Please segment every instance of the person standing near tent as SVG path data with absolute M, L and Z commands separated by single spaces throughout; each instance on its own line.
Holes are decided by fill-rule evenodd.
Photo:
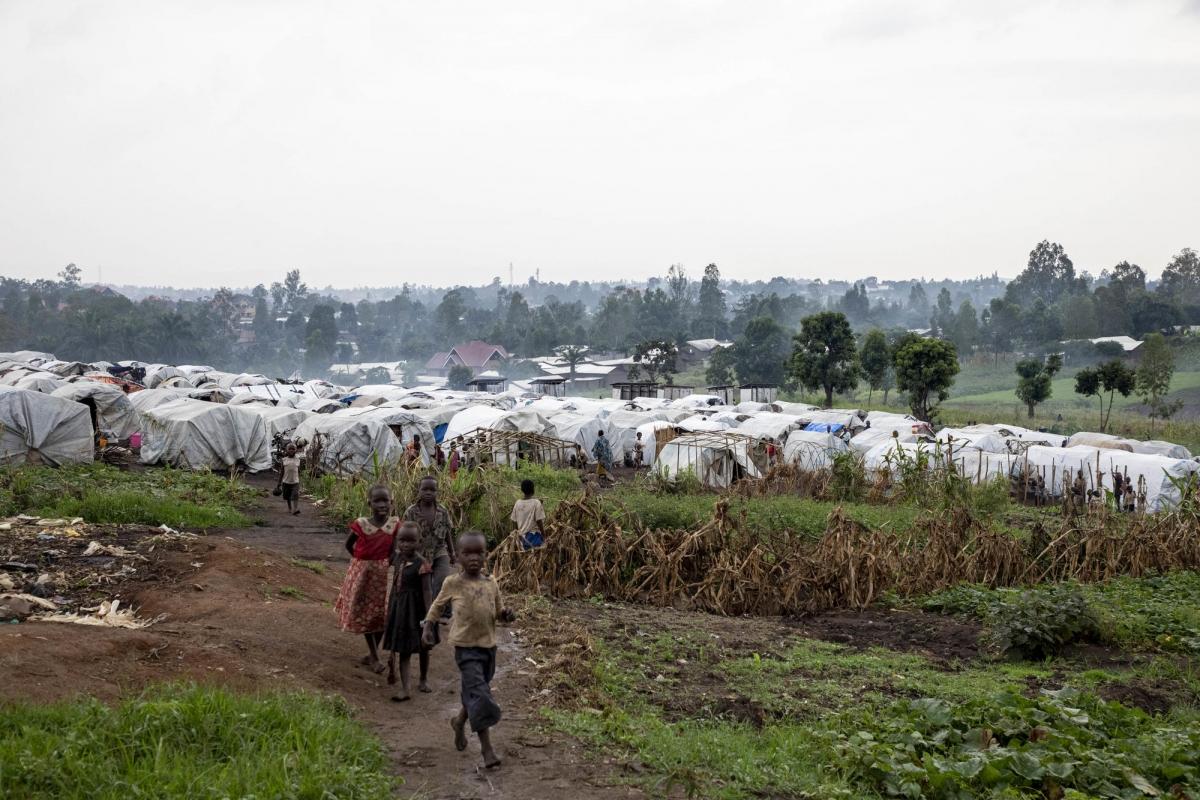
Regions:
M 592 454 L 597 462 L 597 475 L 602 478 L 610 476 L 613 469 L 612 454 L 609 444 L 605 437 L 603 430 L 597 432 L 597 438 L 592 449 Z
M 457 442 L 451 442 L 448 460 L 448 467 L 451 480 L 455 478 L 460 467 L 461 461 L 461 456 L 459 451 Z
M 276 488 L 286 502 L 288 511 L 294 515 L 300 515 L 299 504 L 300 482 L 299 472 L 301 461 L 297 454 L 297 449 L 295 443 L 288 443 L 285 456 L 280 463 L 280 479 Z
M 421 447 L 419 435 L 414 434 L 411 440 L 406 447 L 405 459 L 410 468 L 414 468 L 420 463 L 420 457 Z
M 526 550 L 541 546 L 544 542 L 543 531 L 543 526 L 546 516 L 542 503 L 535 495 L 535 486 L 533 480 L 526 478 L 521 483 L 522 499 L 516 501 L 510 515 L 510 520 L 515 523 L 517 535 L 520 541 L 522 549 Z
M 417 523 L 421 536 L 420 552 L 424 559 L 432 564 L 432 593 L 436 597 L 456 560 L 453 528 L 448 510 L 438 503 L 438 480 L 430 474 L 420 479 L 417 502 L 409 506 L 402 519 Z
M 643 440 L 643 432 L 637 431 L 634 446 L 634 467 L 639 468 L 643 467 L 645 463 L 645 444 Z

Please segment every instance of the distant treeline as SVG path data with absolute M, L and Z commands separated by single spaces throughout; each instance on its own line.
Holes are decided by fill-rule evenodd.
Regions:
M 692 276 L 678 265 L 639 286 L 593 282 L 502 284 L 437 290 L 408 287 L 351 302 L 306 287 L 298 270 L 278 282 L 238 292 L 225 288 L 182 300 L 169 290 L 134 300 L 112 289 L 81 285 L 79 268 L 69 264 L 55 280 L 26 281 L 0 277 L 0 350 L 36 349 L 75 359 L 209 364 L 220 369 L 288 375 L 299 369 L 307 376 L 322 375 L 332 363 L 406 360 L 418 365 L 435 352 L 470 338 L 487 339 L 520 356 L 545 355 L 562 345 L 584 345 L 597 352 L 629 353 L 644 341 L 742 337 L 755 319 L 769 318 L 787 331 L 796 331 L 802 318 L 825 309 L 843 312 L 858 333 L 872 328 L 929 330 L 955 343 L 959 354 L 1046 350 L 1061 340 L 1124 334 L 1135 336 L 1184 324 L 1200 324 L 1200 257 L 1185 248 L 1167 265 L 1157 286 L 1148 286 L 1143 268 L 1123 261 L 1095 276 L 1077 273 L 1062 245 L 1043 241 L 1032 250 L 1026 268 L 1008 284 L 995 275 L 958 281 L 882 281 L 872 278 L 853 283 L 784 278 L 753 282 L 724 280 L 715 264 Z

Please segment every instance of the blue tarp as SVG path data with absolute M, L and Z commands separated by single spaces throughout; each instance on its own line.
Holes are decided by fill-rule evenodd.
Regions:
M 839 423 L 823 423 L 815 422 L 807 425 L 803 430 L 813 432 L 819 432 L 835 434 L 842 430 L 844 426 Z
M 448 426 L 448 422 L 435 426 L 433 431 L 435 440 L 438 443 L 442 443 Z

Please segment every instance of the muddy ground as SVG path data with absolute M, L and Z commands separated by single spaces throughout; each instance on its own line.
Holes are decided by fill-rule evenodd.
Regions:
M 156 545 L 153 552 L 136 545 L 156 532 L 129 528 L 112 535 L 93 527 L 85 538 L 117 542 L 149 560 L 127 559 L 135 571 L 86 593 L 64 588 L 66 605 L 85 607 L 98 599 L 120 597 L 144 619 L 163 618 L 146 629 L 133 630 L 44 622 L 0 625 L 0 699 L 45 702 L 86 694 L 110 700 L 136 692 L 151 682 L 190 680 L 214 682 L 246 690 L 299 688 L 342 695 L 358 710 L 361 718 L 382 738 L 406 784 L 402 795 L 426 798 L 536 798 L 566 791 L 579 798 L 641 797 L 640 793 L 614 784 L 615 771 L 602 760 L 587 758 L 577 743 L 544 733 L 539 726 L 542 697 L 533 669 L 514 637 L 522 625 L 503 633 L 496 693 L 506 715 L 493 738 L 505 763 L 499 770 L 483 771 L 476 741 L 465 754 L 454 751 L 448 720 L 458 705 L 458 678 L 449 647 L 436 648 L 431 669 L 432 693 L 402 704 L 394 703 L 384 678 L 357 663 L 365 651 L 361 638 L 339 632 L 332 607 L 346 562 L 343 533 L 330 528 L 307 502 L 299 518 L 283 513 L 282 502 L 268 497 L 259 513 L 263 526 Z M 73 541 L 53 543 L 63 550 L 78 548 Z M 37 555 L 27 551 L 12 554 L 18 559 Z

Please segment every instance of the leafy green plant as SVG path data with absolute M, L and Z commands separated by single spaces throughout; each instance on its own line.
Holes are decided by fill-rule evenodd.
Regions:
M 991 613 L 990 625 L 1000 648 L 1007 654 L 1030 659 L 1039 659 L 1058 654 L 1064 646 L 1074 642 L 1098 638 L 1099 634 L 1099 623 L 1094 612 L 1077 588 L 1069 586 L 1055 586 L 1039 591 L 1023 592 L 1010 600 L 1002 600 Z
M 1132 798 L 1150 795 L 1188 797 L 1186 788 L 1200 778 L 1200 728 L 1153 719 L 1142 712 L 1066 689 L 1030 699 L 1014 692 L 953 704 L 934 698 L 900 701 L 886 714 L 874 716 L 858 732 L 838 735 L 834 748 L 849 767 L 850 777 L 887 796 L 952 800 L 981 797 L 1063 797 L 1066 790 L 1082 791 L 1086 797 Z

